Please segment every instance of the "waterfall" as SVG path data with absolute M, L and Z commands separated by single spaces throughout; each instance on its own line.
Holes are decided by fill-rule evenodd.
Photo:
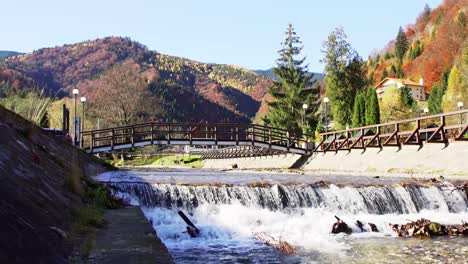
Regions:
M 263 186 L 233 185 L 189 185 L 136 183 L 114 182 L 110 184 L 120 191 L 129 193 L 138 199 L 140 204 L 147 207 L 184 208 L 191 210 L 205 204 L 220 205 L 238 203 L 244 206 L 265 208 L 274 211 L 280 211 L 303 208 L 322 208 L 330 212 L 341 212 L 351 214 L 363 213 L 380 215 L 385 214 L 407 214 L 416 213 L 426 210 L 445 212 L 458 213 L 467 211 L 468 200 L 464 192 L 455 188 L 451 183 L 445 182 L 429 186 L 409 185 L 367 186 L 356 187 L 348 186 L 341 187 L 336 185 L 314 184 L 283 185 L 279 184 Z

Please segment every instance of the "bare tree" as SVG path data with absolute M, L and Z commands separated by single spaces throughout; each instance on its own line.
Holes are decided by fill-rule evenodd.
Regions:
M 107 74 L 103 75 L 97 83 L 96 91 L 93 106 L 96 117 L 104 121 L 105 125 L 120 125 L 120 126 L 132 124 L 153 118 L 160 113 L 160 99 L 150 93 L 148 82 L 141 73 L 139 65 L 132 62 L 125 62 L 112 68 Z

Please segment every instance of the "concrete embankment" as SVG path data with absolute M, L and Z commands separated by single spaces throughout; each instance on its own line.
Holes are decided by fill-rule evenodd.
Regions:
M 326 153 L 315 153 L 307 160 L 303 162 L 297 162 L 301 156 L 292 154 L 258 157 L 219 159 L 204 160 L 204 168 L 229 169 L 235 168 L 242 169 L 281 169 L 290 168 L 294 165 L 300 164 L 300 166 L 294 167 L 307 171 L 324 171 L 357 174 L 355 173 L 379 174 L 383 173 L 398 174 L 414 174 L 429 175 L 436 174 L 445 175 L 468 176 L 468 142 L 450 142 L 448 145 L 437 143 L 424 144 L 424 146 L 404 145 L 400 149 L 396 147 L 370 148 L 363 150 L 339 151 L 338 152 L 330 151 Z
M 252 157 L 240 158 L 218 159 L 210 159 L 204 161 L 204 168 L 215 169 L 230 169 L 234 168 L 243 169 L 286 169 L 291 167 L 300 157 L 300 155 L 292 154 L 287 154 L 283 155 L 276 155 L 270 156 Z
M 91 210 L 86 204 L 91 196 L 86 196 L 89 185 L 84 179 L 109 170 L 106 164 L 94 157 L 86 154 L 67 143 L 64 138 L 51 135 L 12 112 L 0 106 L 0 263 L 69 263 L 71 259 L 75 259 L 74 251 L 82 245 L 76 245 L 81 241 L 74 234 L 90 225 L 88 219 L 95 216 L 95 211 Z M 107 211 L 108 222 L 110 226 L 123 224 L 126 216 L 118 217 L 118 211 Z M 139 221 L 129 222 L 128 230 L 140 228 L 141 222 L 147 220 L 140 214 Z M 160 248 L 165 246 L 155 237 L 154 232 L 150 236 L 154 242 L 145 241 L 150 245 L 159 244 Z M 146 229 L 151 226 L 146 222 Z M 96 194 L 103 192 L 92 192 Z
M 165 245 L 161 241 L 139 207 L 129 207 L 112 210 L 108 210 L 105 214 L 105 218 L 108 223 L 107 227 L 98 231 L 96 235 L 96 243 L 88 259 L 88 263 L 111 264 L 142 263 L 155 264 L 157 263 L 166 264 L 174 263 Z
M 365 150 L 357 150 L 321 153 L 314 154 L 301 169 L 308 170 L 350 171 L 353 172 L 370 172 L 420 174 L 461 175 L 468 176 L 468 142 L 452 142 L 447 145 L 436 143 L 432 143 L 426 144 L 422 147 L 410 145 L 403 145 L 400 150 L 396 147 L 384 147 L 383 149 L 373 148 L 369 148 Z

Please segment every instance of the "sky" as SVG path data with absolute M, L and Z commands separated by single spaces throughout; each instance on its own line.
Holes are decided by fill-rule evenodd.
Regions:
M 165 0 L 82 0 L 78 1 L 62 0 L 2 0 L 0 20 L 0 50 L 10 50 L 24 52 L 29 52 L 46 47 L 52 47 L 110 36 L 121 36 L 128 37 L 145 45 L 152 50 L 171 55 L 183 57 L 202 62 L 239 65 L 251 69 L 267 69 L 274 66 L 288 23 L 292 23 L 303 43 L 303 53 L 311 71 L 323 72 L 323 65 L 319 62 L 322 57 L 322 44 L 333 29 L 339 26 L 343 27 L 353 48 L 365 59 L 373 52 L 382 48 L 396 36 L 399 27 L 414 23 L 416 18 L 422 11 L 426 2 L 432 9 L 441 4 L 443 0 L 327 0 L 323 1 L 303 0 L 290 0 L 286 1 L 272 0 Z

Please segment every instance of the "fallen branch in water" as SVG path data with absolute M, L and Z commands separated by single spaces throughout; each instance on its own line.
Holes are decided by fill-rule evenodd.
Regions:
M 399 237 L 427 237 L 447 235 L 452 236 L 458 236 L 462 235 L 464 236 L 468 236 L 468 223 L 463 223 L 460 225 L 442 225 L 438 223 L 431 221 L 427 219 L 422 218 L 418 220 L 406 223 L 402 225 L 394 224 L 390 224 L 393 230 L 397 233 Z
M 285 241 L 282 241 L 281 238 L 278 240 L 271 236 L 263 232 L 259 232 L 261 233 L 254 233 L 253 236 L 256 239 L 271 247 L 280 251 L 287 254 L 291 254 L 296 252 L 298 248 Z

